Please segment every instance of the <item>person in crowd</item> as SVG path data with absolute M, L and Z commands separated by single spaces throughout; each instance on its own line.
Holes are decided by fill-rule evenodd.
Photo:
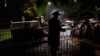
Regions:
M 95 29 L 95 37 L 94 42 L 98 44 L 100 44 L 100 21 L 98 21 L 96 26 Z
M 52 14 L 53 16 L 49 21 L 49 31 L 48 35 L 49 33 L 48 38 L 48 45 L 50 46 L 50 50 L 51 56 L 57 56 L 57 51 L 59 47 L 60 43 L 60 31 L 64 31 L 66 29 L 62 29 L 60 25 L 60 22 L 58 18 L 59 18 L 59 15 L 62 15 L 58 12 L 60 11 L 56 11 Z
M 82 34 L 85 36 L 83 36 L 85 40 L 86 38 L 88 42 L 84 41 L 83 40 L 80 44 L 80 56 L 96 56 L 95 53 L 95 48 L 93 48 L 93 46 L 94 44 L 87 43 L 91 41 L 91 43 L 94 42 L 95 36 L 95 26 L 96 22 L 92 21 L 89 22 L 88 20 L 86 23 L 85 21 L 86 27 L 86 29 L 84 29 Z M 81 37 L 82 37 L 82 36 L 81 35 Z

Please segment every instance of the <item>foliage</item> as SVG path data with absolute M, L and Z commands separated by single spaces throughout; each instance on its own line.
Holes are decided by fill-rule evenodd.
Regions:
M 4 41 L 5 40 L 13 38 L 11 36 L 11 30 L 9 29 L 0 29 L 0 41 Z
M 53 2 L 53 3 L 56 7 L 58 4 L 59 3 L 63 8 L 67 14 L 68 15 L 78 16 L 76 15 L 81 16 L 87 14 L 91 13 L 89 14 L 93 13 L 91 14 L 100 14 L 99 12 L 100 2 L 99 0 L 77 0 L 77 2 L 76 2 L 73 0 L 32 0 L 36 2 L 34 3 L 38 6 L 36 7 L 37 9 L 38 16 L 40 16 L 44 14 L 46 6 L 49 1 Z M 98 8 L 95 8 L 96 7 Z
M 38 16 L 40 16 L 44 14 L 45 10 L 46 7 L 48 2 L 50 1 L 48 0 L 37 0 L 36 5 L 37 3 L 37 10 Z
M 74 0 L 54 0 L 56 1 L 50 0 L 57 6 L 58 3 L 61 5 L 65 12 L 66 14 L 67 12 L 67 16 L 74 15 L 72 16 L 76 15 L 77 11 L 79 10 L 81 6 L 81 2 L 79 1 L 75 2 Z
M 76 3 L 72 0 L 70 0 L 68 3 L 68 5 L 64 5 L 63 8 L 66 10 L 64 11 L 68 13 L 68 15 L 72 15 L 78 11 L 81 5 L 82 4 L 78 2 Z
M 22 9 L 23 13 L 27 13 L 29 17 L 35 16 L 33 17 L 37 16 L 37 10 L 36 12 L 37 9 L 36 4 L 32 2 L 32 4 L 30 1 L 29 3 L 25 3 Z

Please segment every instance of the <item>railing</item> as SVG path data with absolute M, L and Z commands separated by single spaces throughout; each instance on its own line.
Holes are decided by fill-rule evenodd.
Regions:
M 0 30 L 0 56 L 5 56 L 9 55 L 14 56 L 21 56 L 19 55 L 24 56 L 50 56 L 50 46 L 48 44 L 48 36 L 44 36 L 44 32 L 46 32 L 42 30 L 45 29 L 43 30 L 48 29 L 48 27 L 44 27 L 32 28 L 35 26 L 33 22 L 34 21 L 26 21 L 24 22 L 11 22 L 11 23 L 10 27 L 12 28 L 6 28 L 8 29 L 2 28 Z M 60 44 L 59 48 L 57 52 L 57 55 L 62 56 L 69 56 L 67 55 L 74 56 L 79 56 L 80 54 L 79 55 L 80 51 L 80 46 L 81 42 L 80 44 L 81 40 L 77 38 L 76 38 L 72 36 L 64 36 L 64 35 L 60 37 Z M 29 23 L 27 24 L 26 25 L 30 26 L 31 27 L 27 27 L 25 26 L 25 23 Z M 37 26 L 38 24 L 37 20 L 36 22 L 35 20 L 36 24 Z M 84 48 L 85 45 L 81 46 Z M 82 41 L 86 41 L 84 40 L 82 40 Z
M 11 26 L 10 24 L 11 29 L 16 29 L 27 28 L 27 27 L 30 28 L 38 27 L 39 25 L 39 24 L 38 20 L 33 20 L 31 21 L 19 21 L 15 22 L 11 21 Z

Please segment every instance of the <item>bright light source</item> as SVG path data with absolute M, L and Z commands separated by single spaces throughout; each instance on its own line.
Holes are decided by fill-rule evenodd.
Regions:
M 77 3 L 77 0 L 74 0 L 75 3 Z
M 4 6 L 7 7 L 7 6 L 6 2 Z
M 51 2 L 48 2 L 48 5 L 51 5 Z
M 7 0 L 5 0 L 5 2 L 4 6 L 7 7 Z

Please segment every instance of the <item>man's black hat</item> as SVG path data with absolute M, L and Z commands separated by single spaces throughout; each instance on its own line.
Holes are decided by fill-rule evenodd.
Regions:
M 62 15 L 58 12 L 60 11 L 56 11 L 51 15 Z

